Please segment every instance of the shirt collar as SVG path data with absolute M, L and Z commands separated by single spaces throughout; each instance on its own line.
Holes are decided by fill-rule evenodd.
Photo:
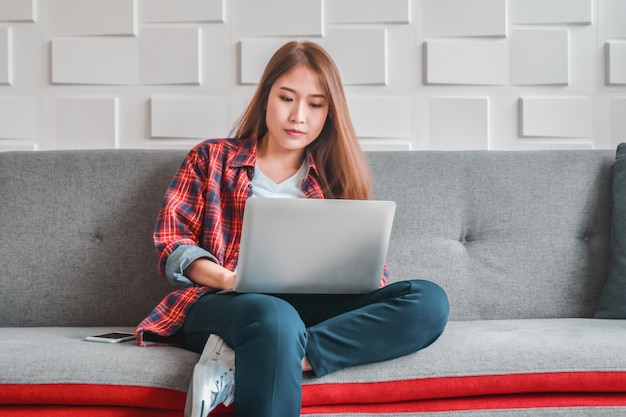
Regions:
M 242 141 L 230 165 L 231 168 L 251 167 L 254 168 L 256 164 L 257 148 L 257 137 L 252 137 Z M 306 158 L 308 165 L 307 174 L 315 173 L 316 177 L 319 174 L 312 154 L 308 148 L 306 150 Z
M 242 141 L 241 144 L 236 152 L 232 161 L 230 164 L 230 168 L 253 167 L 256 165 L 257 145 L 257 139 L 254 137 Z

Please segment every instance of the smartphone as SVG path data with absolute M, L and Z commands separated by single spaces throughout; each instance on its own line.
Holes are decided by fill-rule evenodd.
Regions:
M 112 332 L 108 333 L 94 336 L 89 336 L 85 337 L 86 341 L 98 342 L 109 343 L 119 343 L 128 341 L 136 339 L 134 333 L 118 332 Z

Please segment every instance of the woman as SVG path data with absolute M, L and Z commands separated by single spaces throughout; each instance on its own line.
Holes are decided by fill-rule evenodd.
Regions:
M 229 404 L 234 400 L 237 416 L 300 416 L 302 371 L 312 371 L 317 377 L 351 366 L 394 358 L 425 348 L 440 336 L 446 324 L 449 310 L 447 297 L 441 288 L 428 281 L 402 281 L 387 285 L 387 271 L 382 271 L 381 288 L 367 295 L 284 295 L 216 293 L 234 287 L 244 204 L 248 197 L 271 197 L 369 199 L 371 190 L 371 181 L 366 161 L 352 126 L 340 77 L 333 61 L 321 47 L 312 42 L 290 42 L 279 49 L 269 61 L 253 98 L 235 127 L 231 139 L 208 140 L 198 145 L 188 154 L 166 193 L 154 232 L 160 272 L 179 289 L 169 294 L 138 327 L 137 334 L 141 344 L 178 339 L 185 347 L 203 354 L 196 368 L 188 397 L 187 414 L 204 415 L 222 402 Z

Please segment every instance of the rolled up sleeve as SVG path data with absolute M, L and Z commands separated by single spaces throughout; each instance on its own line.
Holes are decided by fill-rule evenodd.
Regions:
M 184 270 L 194 261 L 201 258 L 205 258 L 217 263 L 219 262 L 216 257 L 208 251 L 198 246 L 188 245 L 180 245 L 171 253 L 167 259 L 165 269 L 165 276 L 168 282 L 176 288 L 186 288 L 196 285 L 189 278 L 184 275 Z

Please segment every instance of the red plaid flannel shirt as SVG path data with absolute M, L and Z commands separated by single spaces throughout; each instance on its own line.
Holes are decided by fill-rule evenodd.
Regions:
M 163 205 L 158 216 L 154 233 L 154 239 L 159 259 L 159 272 L 164 276 L 168 256 L 180 245 L 195 245 L 203 248 L 215 256 L 220 265 L 232 270 L 236 268 L 245 200 L 253 194 L 250 184 L 256 163 L 257 141 L 253 139 L 217 139 L 204 141 L 191 150 L 175 175 L 165 195 Z M 146 333 L 162 337 L 172 336 L 181 328 L 189 308 L 202 296 L 213 289 L 203 286 L 193 286 L 173 291 L 167 295 L 137 327 L 136 332 L 139 342 L 145 346 L 144 337 Z M 302 190 L 307 198 L 324 198 L 313 158 L 308 154 L 309 168 L 302 185 Z M 386 267 L 380 284 L 384 286 L 389 278 Z

